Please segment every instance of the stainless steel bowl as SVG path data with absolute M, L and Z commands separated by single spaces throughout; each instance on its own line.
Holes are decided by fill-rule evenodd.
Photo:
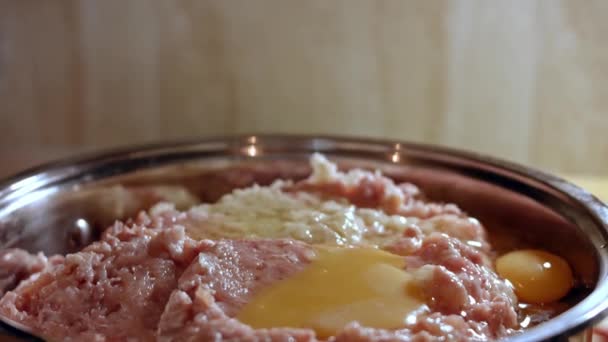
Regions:
M 480 219 L 489 231 L 491 240 L 498 250 L 508 250 L 520 246 L 536 246 L 554 251 L 567 258 L 573 267 L 577 276 L 587 288 L 568 311 L 509 340 L 520 341 L 563 340 L 580 332 L 604 316 L 608 308 L 608 208 L 588 192 L 557 177 L 529 168 L 481 155 L 444 148 L 394 141 L 322 136 L 246 135 L 137 147 L 52 163 L 22 173 L 0 184 L 0 248 L 20 247 L 36 252 L 65 254 L 78 249 L 94 240 L 101 230 L 114 220 L 127 217 L 161 199 L 168 199 L 184 207 L 200 201 L 212 201 L 233 188 L 256 183 L 268 183 L 277 178 L 301 179 L 308 174 L 307 158 L 313 152 L 323 152 L 343 168 L 359 167 L 379 169 L 397 181 L 411 181 L 420 186 L 430 199 L 456 203 L 471 215 Z M 23 328 L 1 317 L 5 335 L 31 338 Z

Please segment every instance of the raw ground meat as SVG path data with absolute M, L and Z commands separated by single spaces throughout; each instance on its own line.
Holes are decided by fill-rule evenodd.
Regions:
M 195 221 L 191 211 L 182 212 L 167 204 L 162 204 L 124 223 L 116 223 L 103 233 L 100 241 L 62 259 L 44 260 L 43 256 L 22 255 L 23 262 L 15 263 L 12 257 L 21 255 L 19 251 L 5 252 L 6 283 L 9 287 L 24 279 L 19 286 L 0 299 L 0 313 L 28 327 L 41 336 L 54 340 L 103 341 L 318 341 L 313 330 L 292 328 L 255 329 L 235 319 L 240 309 L 260 290 L 303 269 L 314 257 L 314 246 L 296 240 L 270 239 L 248 236 L 242 239 L 194 240 L 187 235 L 185 225 Z M 314 156 L 312 165 L 314 173 L 308 179 L 285 187 L 287 193 L 304 191 L 317 196 L 340 199 L 364 208 L 376 209 L 383 214 L 406 216 L 404 228 L 377 246 L 404 257 L 408 271 L 418 283 L 426 304 L 408 316 L 402 328 L 397 330 L 375 329 L 352 322 L 329 341 L 458 341 L 498 339 L 519 332 L 516 310 L 517 300 L 510 285 L 498 277 L 491 267 L 491 248 L 481 223 L 468 217 L 454 205 L 425 202 L 417 188 L 410 184 L 397 184 L 377 173 L 359 170 L 342 173 L 320 156 Z M 363 236 L 388 234 L 372 224 Z
M 268 240 L 246 241 L 225 240 L 216 243 L 210 242 L 179 279 L 178 290 L 173 292 L 160 321 L 158 335 L 160 341 L 264 341 L 268 340 L 301 341 L 308 341 L 313 339 L 314 334 L 313 330 L 284 328 L 256 330 L 232 318 L 248 301 L 256 291 L 277 281 L 284 279 L 301 270 L 313 259 L 314 253 L 312 247 L 300 242 L 288 240 Z
M 177 287 L 177 280 L 181 273 L 198 253 L 199 244 L 185 236 L 183 227 L 178 226 L 162 228 L 162 223 L 151 221 L 143 214 L 137 221 L 148 221 L 148 226 L 117 223 L 104 234 L 101 241 L 92 244 L 80 252 L 66 256 L 64 262 L 32 279 L 22 282 L 15 291 L 7 293 L 0 301 L 0 313 L 31 328 L 39 335 L 52 340 L 105 340 L 112 341 L 132 339 L 153 341 L 160 316 L 171 293 Z
M 103 241 L 93 244 L 83 251 L 67 257 L 64 264 L 20 285 L 16 292 L 9 293 L 0 303 L 2 313 L 30 327 L 44 336 L 52 339 L 93 340 L 110 340 L 209 341 L 317 341 L 313 330 L 284 328 L 256 330 L 234 319 L 238 312 L 258 290 L 302 270 L 314 257 L 313 247 L 293 240 L 230 240 L 194 242 L 185 236 L 182 227 L 165 227 L 168 222 L 141 216 L 136 220 L 157 228 L 145 228 L 138 224 L 127 225 L 117 224 L 104 234 Z M 418 249 L 406 257 L 408 269 L 419 281 L 428 305 L 411 316 L 404 328 L 397 331 L 367 328 L 352 322 L 332 339 L 338 341 L 388 341 L 481 340 L 498 338 L 514 332 L 517 325 L 513 292 L 485 264 L 480 252 L 444 234 L 434 233 L 424 239 Z
M 359 207 L 380 209 L 389 214 L 416 217 L 424 219 L 443 214 L 464 215 L 455 204 L 430 203 L 421 199 L 421 194 L 417 186 L 409 183 L 396 184 L 390 179 L 377 172 L 372 172 L 356 169 L 345 173 L 338 171 L 337 166 L 327 161 L 324 156 L 317 154 L 311 158 L 313 173 L 310 177 L 299 182 L 290 187 L 286 187 L 285 191 L 303 191 L 316 193 L 330 197 L 346 198 L 351 203 Z
M 64 260 L 62 256 L 54 256 L 47 258 L 43 253 L 32 254 L 20 249 L 8 249 L 0 252 L 0 297 L 6 292 L 13 289 L 21 282 L 35 275 L 44 270 L 60 263 Z
M 179 280 L 178 290 L 173 292 L 160 321 L 158 335 L 160 341 L 317 341 L 313 331 L 305 329 L 253 329 L 233 318 L 257 290 L 286 277 L 303 268 L 310 261 L 312 248 L 302 243 L 277 240 L 241 241 L 221 241 L 206 247 Z M 442 234 L 433 234 L 424 239 L 420 248 L 412 255 L 407 257 L 409 269 L 419 281 L 428 305 L 412 315 L 402 330 L 394 331 L 368 328 L 352 323 L 330 340 L 339 341 L 401 341 L 480 340 L 495 339 L 513 333 L 518 326 L 514 295 L 510 288 L 491 271 L 476 250 Z

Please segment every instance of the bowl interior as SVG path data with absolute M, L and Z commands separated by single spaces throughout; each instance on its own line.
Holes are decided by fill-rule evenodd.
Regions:
M 489 232 L 490 240 L 498 253 L 524 247 L 540 247 L 561 255 L 569 261 L 584 290 L 572 299 L 574 305 L 569 311 L 515 338 L 525 340 L 539 340 L 571 332 L 598 317 L 604 310 L 603 298 L 608 294 L 605 283 L 607 254 L 604 248 L 607 240 L 605 221 L 608 217 L 605 207 L 586 192 L 556 178 L 519 166 L 471 154 L 432 147 L 400 143 L 346 139 L 272 136 L 225 138 L 199 142 L 147 147 L 64 162 L 27 173 L 6 182 L 0 190 L 0 248 L 21 247 L 33 252 L 43 251 L 48 254 L 65 254 L 79 249 L 97 238 L 101 232 L 115 220 L 128 218 L 162 200 L 174 202 L 178 208 L 186 208 L 197 203 L 214 201 L 231 190 L 255 184 L 268 184 L 277 179 L 302 179 L 309 174 L 308 158 L 313 151 L 323 152 L 344 170 L 356 167 L 380 170 L 398 182 L 411 182 L 419 186 L 430 200 L 456 203 L 471 216 L 479 219 Z

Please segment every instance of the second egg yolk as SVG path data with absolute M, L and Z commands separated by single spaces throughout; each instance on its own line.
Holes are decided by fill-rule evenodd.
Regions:
M 514 286 L 515 292 L 520 300 L 529 303 L 547 303 L 557 301 L 566 295 L 573 286 L 573 277 L 572 272 L 567 262 L 562 258 L 556 255 L 540 250 L 529 249 L 510 252 L 500 257 L 496 261 L 496 270 L 499 275 L 507 280 Z

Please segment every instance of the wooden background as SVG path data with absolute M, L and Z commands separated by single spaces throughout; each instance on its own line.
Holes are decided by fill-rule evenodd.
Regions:
M 19 168 L 30 160 L 46 159 L 78 151 L 148 141 L 239 132 L 305 132 L 351 134 L 429 142 L 477 150 L 559 172 L 608 175 L 608 1 L 515 0 L 509 1 L 307 0 L 91 0 L 73 1 L 0 0 L 0 152 L 5 168 Z

